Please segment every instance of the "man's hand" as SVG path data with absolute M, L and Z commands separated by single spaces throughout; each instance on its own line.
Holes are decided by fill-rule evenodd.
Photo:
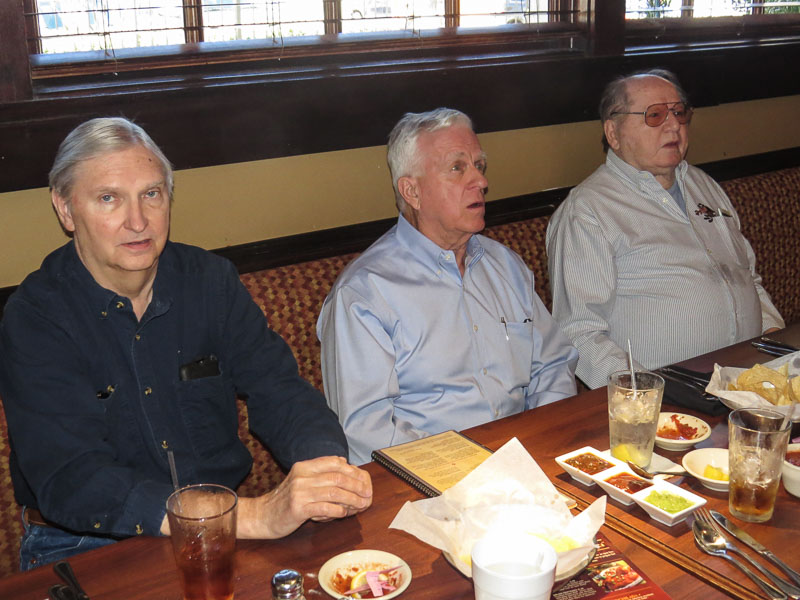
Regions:
M 295 464 L 283 482 L 275 490 L 256 498 L 240 498 L 237 517 L 237 538 L 275 539 L 289 535 L 307 520 L 324 521 L 353 515 L 368 508 L 372 501 L 372 486 L 369 474 L 362 469 L 349 465 L 345 459 L 340 457 L 322 457 Z

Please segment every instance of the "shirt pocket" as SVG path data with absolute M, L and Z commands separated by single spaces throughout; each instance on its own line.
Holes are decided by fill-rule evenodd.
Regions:
M 238 417 L 233 386 L 227 378 L 223 375 L 176 382 L 176 395 L 180 412 L 189 438 L 196 454 L 201 457 L 212 457 L 219 454 L 238 441 Z
M 503 380 L 507 382 L 508 391 L 521 388 L 527 388 L 530 383 L 533 352 L 533 323 L 529 320 L 521 322 L 510 321 L 501 326 L 502 339 L 501 343 L 505 342 L 508 349 L 508 359 L 501 362 L 499 366 L 501 370 L 507 370 L 508 378 Z M 508 339 L 504 340 L 507 333 Z

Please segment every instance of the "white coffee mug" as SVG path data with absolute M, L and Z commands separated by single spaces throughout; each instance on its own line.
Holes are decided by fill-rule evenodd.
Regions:
M 472 573 L 476 600 L 548 600 L 553 586 L 557 560 L 557 554 L 550 544 L 539 538 L 528 534 L 515 532 L 492 532 L 476 542 L 472 551 Z

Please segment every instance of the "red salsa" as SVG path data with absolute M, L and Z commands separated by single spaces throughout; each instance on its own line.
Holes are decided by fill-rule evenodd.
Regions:
M 592 475 L 607 469 L 613 466 L 611 463 L 591 453 L 584 453 L 565 460 L 564 462 L 574 467 L 587 474 Z
M 793 465 L 800 467 L 800 450 L 793 450 L 788 452 L 787 452 L 785 456 L 785 460 Z
M 660 438 L 675 440 L 691 440 L 695 438 L 697 434 L 697 428 L 689 426 L 689 425 L 681 421 L 678 415 L 674 414 L 670 416 L 674 426 L 666 425 L 658 429 L 657 434 Z
M 652 483 L 629 473 L 621 473 L 604 480 L 608 483 L 630 494 L 632 494 L 652 486 Z

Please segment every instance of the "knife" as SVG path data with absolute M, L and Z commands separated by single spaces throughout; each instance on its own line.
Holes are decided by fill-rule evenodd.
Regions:
M 797 352 L 799 349 L 789 344 L 772 339 L 765 336 L 763 336 L 757 340 L 751 341 L 751 345 L 760 351 L 775 356 L 784 356 L 791 353 Z
M 787 565 L 773 553 L 747 533 L 720 513 L 711 509 L 709 512 L 716 521 L 731 534 L 755 551 L 772 562 L 786 573 L 796 585 L 800 585 L 800 573 L 799 573 Z

